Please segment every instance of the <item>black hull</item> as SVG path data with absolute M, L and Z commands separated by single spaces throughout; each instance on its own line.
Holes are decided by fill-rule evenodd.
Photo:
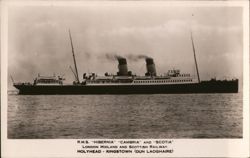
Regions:
M 13 85 L 19 90 L 19 94 L 34 95 L 60 95 L 95 94 L 170 94 L 193 93 L 238 93 L 238 80 L 234 80 L 232 81 L 203 81 L 200 83 L 188 84 L 156 85 L 102 85 L 98 86 L 76 85 L 45 86 L 29 85 L 19 84 Z

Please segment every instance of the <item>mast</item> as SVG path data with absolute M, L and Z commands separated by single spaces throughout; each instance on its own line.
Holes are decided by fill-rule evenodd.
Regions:
M 73 58 L 75 69 L 76 73 L 75 71 L 76 75 L 75 73 L 76 76 L 76 79 L 78 83 L 80 83 L 78 73 L 76 62 L 74 51 L 72 39 L 70 29 L 69 31 L 69 35 L 71 43 L 72 50 Z
M 196 57 L 194 44 L 193 40 L 192 31 L 191 33 L 191 37 L 192 45 L 194 56 L 195 63 L 196 69 L 198 80 L 199 84 L 200 82 L 200 80 L 198 68 Z

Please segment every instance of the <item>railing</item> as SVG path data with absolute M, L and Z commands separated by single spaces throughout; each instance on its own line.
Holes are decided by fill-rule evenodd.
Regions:
M 21 83 L 23 82 L 17 82 L 19 83 L 14 83 L 14 85 L 34 85 L 28 82 L 25 82 Z

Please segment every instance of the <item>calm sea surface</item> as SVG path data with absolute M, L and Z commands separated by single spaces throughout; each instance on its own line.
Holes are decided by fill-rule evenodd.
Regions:
M 236 94 L 168 94 L 146 95 L 38 95 L 40 96 L 8 94 L 8 138 L 23 138 L 27 139 L 36 138 L 44 138 L 48 139 L 59 138 L 69 138 L 73 139 L 88 138 L 108 138 L 112 139 L 127 138 L 242 138 L 242 93 Z

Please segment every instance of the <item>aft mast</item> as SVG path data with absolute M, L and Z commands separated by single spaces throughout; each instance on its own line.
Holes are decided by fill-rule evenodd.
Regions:
M 195 63 L 198 80 L 198 81 L 200 84 L 200 80 L 198 67 L 196 57 L 195 49 L 193 40 L 192 31 L 191 33 L 191 37 L 192 45 L 194 56 Z
M 76 62 L 74 51 L 72 39 L 70 29 L 69 31 L 69 35 L 71 43 L 72 50 L 73 58 L 75 69 L 76 73 L 75 71 L 75 76 L 78 84 L 79 82 L 80 84 L 78 73 Z

